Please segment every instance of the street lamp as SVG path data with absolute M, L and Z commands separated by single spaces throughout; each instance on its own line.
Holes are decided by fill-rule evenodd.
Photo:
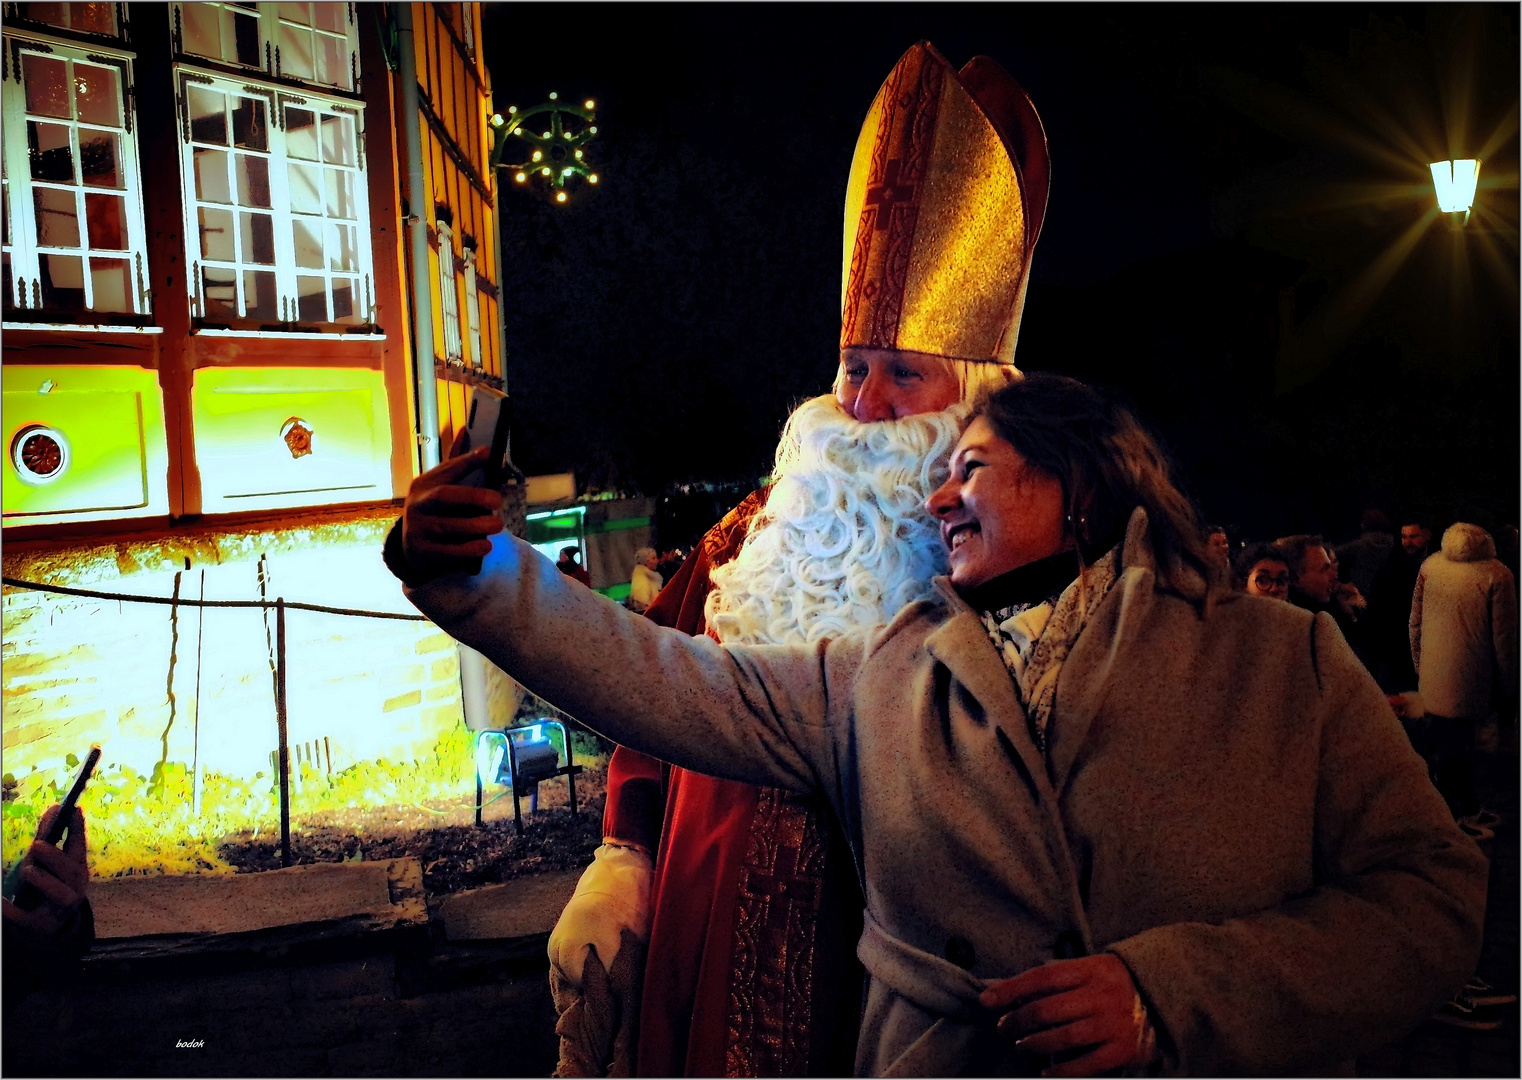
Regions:
M 1475 159 L 1461 159 L 1431 163 L 1430 168 L 1440 211 L 1452 214 L 1464 213 L 1466 217 L 1473 203 L 1476 190 L 1480 161 Z

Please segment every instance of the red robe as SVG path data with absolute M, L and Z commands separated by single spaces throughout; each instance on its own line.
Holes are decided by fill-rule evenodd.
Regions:
M 604 834 L 643 844 L 656 852 L 650 939 L 641 1003 L 636 1076 L 762 1076 L 851 1075 L 860 1016 L 863 973 L 854 951 L 861 930 L 863 902 L 853 862 L 834 814 L 821 798 L 706 777 L 619 747 L 610 761 Z M 735 556 L 768 492 L 766 488 L 749 496 L 708 533 L 647 611 L 648 618 L 691 634 L 706 632 L 703 609 L 712 570 Z

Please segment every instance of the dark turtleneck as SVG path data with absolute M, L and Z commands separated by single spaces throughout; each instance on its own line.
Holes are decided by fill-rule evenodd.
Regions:
M 997 612 L 1013 606 L 1038 604 L 1058 595 L 1079 575 L 1078 551 L 1070 549 L 1014 569 L 978 586 L 958 592 L 973 609 L 982 612 Z

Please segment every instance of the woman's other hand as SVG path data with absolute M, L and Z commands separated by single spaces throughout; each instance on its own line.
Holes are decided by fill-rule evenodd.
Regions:
M 42 899 L 37 906 L 29 910 L 22 910 L 8 900 L 0 901 L 5 921 L 24 928 L 42 937 L 52 937 L 72 928 L 87 892 L 89 876 L 84 813 L 76 807 L 62 849 L 39 839 L 34 840 L 24 857 L 20 881 L 36 888 Z M 55 804 L 43 814 L 37 833 L 39 837 L 46 834 L 61 808 Z
M 1102 953 L 1077 959 L 1051 962 L 990 986 L 979 998 L 982 1006 L 1005 1013 L 998 1022 L 1000 1032 L 1016 1040 L 1018 1049 L 1036 1055 L 1069 1055 L 1069 1059 L 1052 1065 L 1042 1075 L 1058 1077 L 1095 1075 L 1119 1068 L 1149 1065 L 1157 1056 L 1155 1034 L 1129 968 L 1114 954 Z
M 456 483 L 474 470 L 483 468 L 491 449 L 487 445 L 450 459 L 416 478 L 410 486 L 402 514 L 402 549 L 410 575 L 422 580 L 453 572 L 478 573 L 482 560 L 491 550 L 490 537 L 504 528 L 499 512 L 504 501 L 500 492 Z

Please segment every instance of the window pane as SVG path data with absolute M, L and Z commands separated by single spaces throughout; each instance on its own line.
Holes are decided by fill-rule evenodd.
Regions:
M 70 183 L 75 182 L 75 176 L 69 126 L 28 121 L 28 133 L 29 151 L 32 178 L 37 180 Z
M 317 34 L 318 50 L 316 80 L 324 84 L 346 88 L 349 84 L 350 74 L 347 61 L 348 51 L 346 39 L 322 34 Z
M 240 154 L 235 157 L 239 204 L 244 206 L 271 207 L 268 159 L 254 155 Z
M 326 193 L 326 209 L 328 217 L 351 219 L 356 218 L 357 214 L 354 199 L 354 174 L 336 169 L 325 169 L 324 174 Z
M 88 246 L 98 250 L 128 250 L 128 235 L 125 199 L 121 196 L 91 192 L 86 192 L 85 197 L 85 206 L 88 231 Z
M 228 144 L 227 123 L 225 113 L 225 94 L 198 86 L 189 86 L 187 100 L 190 117 L 191 134 L 193 141 L 224 146 Z
M 263 67 L 260 55 L 259 28 L 259 20 L 257 16 L 238 12 L 233 14 L 237 63 L 257 67 Z
M 32 2 L 19 4 L 21 17 L 55 26 L 67 28 L 71 25 L 69 9 L 72 5 L 67 3 Z
M 321 117 L 322 135 L 322 161 L 332 164 L 355 165 L 356 161 L 353 130 L 353 123 L 350 117 L 340 114 L 334 115 L 326 114 Z
M 288 157 L 314 161 L 318 159 L 318 150 L 316 121 L 313 113 L 309 110 L 287 106 L 285 110 L 286 148 Z
M 85 123 L 116 127 L 122 126 L 118 85 L 118 71 L 109 68 L 77 63 L 74 68 L 76 101 L 79 120 Z
M 298 281 L 298 319 L 304 322 L 328 322 L 326 295 L 326 280 L 321 277 L 299 276 Z
M 125 259 L 103 258 L 90 258 L 93 300 L 92 310 L 104 312 L 131 312 L 133 308 L 131 297 L 131 277 L 129 261 Z
M 310 26 L 312 22 L 311 11 L 312 5 L 308 3 L 280 3 L 278 7 L 279 18 L 304 26 Z
M 38 244 L 54 247 L 81 247 L 81 237 L 74 191 L 48 188 L 37 188 L 33 191 L 35 208 Z
M 247 317 L 276 322 L 279 318 L 275 273 L 266 271 L 245 271 L 243 275 L 244 281 L 244 297 Z
M 323 267 L 322 223 L 318 221 L 310 221 L 298 219 L 292 222 L 295 262 L 297 267 L 319 269 Z
M 217 319 L 236 318 L 238 314 L 236 290 L 236 274 L 234 270 L 210 267 L 202 267 L 203 293 L 203 317 Z
M 264 265 L 273 265 L 275 261 L 273 234 L 273 219 L 271 215 L 244 212 L 239 215 L 242 238 L 242 262 Z
M 347 4 L 340 2 L 318 2 L 314 4 L 315 14 L 315 24 L 317 28 L 341 34 L 346 33 L 347 11 Z
M 44 255 L 39 258 L 39 273 L 43 306 L 52 309 L 66 311 L 85 311 L 83 281 L 83 260 L 80 256 Z
M 207 202 L 232 203 L 228 175 L 228 153 L 224 151 L 196 148 L 193 155 L 196 186 L 196 196 L 198 200 Z
M 223 15 L 221 10 L 208 3 L 183 3 L 181 7 L 183 42 L 182 46 L 185 52 L 206 57 L 223 58 L 221 32 Z
M 340 271 L 358 271 L 357 229 L 353 226 L 337 225 L 329 227 L 335 232 L 330 232 L 329 269 Z
M 119 167 L 118 138 L 115 133 L 80 129 L 80 158 L 83 183 L 95 187 L 124 188 Z
M 198 209 L 199 227 L 201 242 L 201 251 L 203 259 L 231 262 L 236 260 L 235 244 L 233 234 L 233 217 L 230 211 L 204 207 Z
M 236 97 L 232 116 L 234 145 L 241 148 L 268 151 L 268 134 L 267 103 L 259 98 Z
M 357 280 L 350 278 L 333 278 L 332 293 L 334 321 L 339 322 L 355 323 L 360 321 L 357 309 Z
M 60 59 L 26 53 L 22 55 L 23 75 L 25 86 L 26 112 L 39 115 L 66 118 L 71 118 L 66 62 Z
M 294 213 L 321 214 L 323 209 L 323 200 L 321 186 L 320 168 L 295 164 L 289 164 L 288 169 L 289 199 L 290 208 Z
M 82 31 L 113 36 L 118 34 L 115 15 L 115 3 L 95 2 L 82 3 L 76 2 L 68 5 L 71 15 L 73 28 Z
M 280 28 L 280 37 L 279 44 L 281 55 L 280 71 L 283 76 L 312 80 L 314 73 L 312 31 L 282 22 Z

